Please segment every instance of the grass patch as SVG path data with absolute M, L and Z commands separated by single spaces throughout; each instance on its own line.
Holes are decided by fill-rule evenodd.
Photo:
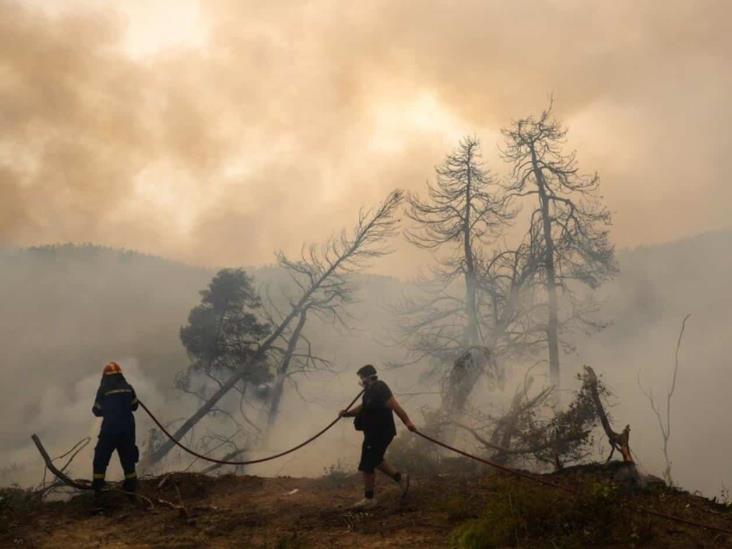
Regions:
M 464 523 L 453 532 L 452 545 L 461 549 L 481 549 L 485 548 L 526 545 L 533 547 L 583 547 L 621 543 L 631 546 L 647 542 L 650 536 L 649 531 L 626 510 L 616 489 L 612 484 L 601 482 L 589 482 L 578 495 L 573 495 L 507 478 L 496 479 L 496 492 L 490 495 L 483 514 L 478 518 Z
M 336 489 L 342 487 L 352 473 L 346 466 L 342 460 L 338 459 L 336 463 L 324 468 L 323 470 L 322 481 L 330 488 Z
M 414 475 L 430 477 L 442 472 L 441 462 L 438 447 L 411 433 L 407 433 L 397 437 L 389 447 L 386 459 L 400 470 L 407 471 Z
M 470 498 L 464 493 L 455 493 L 446 496 L 440 503 L 438 507 L 440 511 L 446 514 L 448 521 L 454 523 L 464 521 L 467 519 L 474 519 L 480 515 L 480 506 L 476 504 L 475 500 Z
M 7 535 L 18 523 L 21 518 L 27 518 L 27 515 L 38 509 L 41 503 L 37 495 L 31 491 L 22 489 L 15 487 L 0 488 L 0 536 Z

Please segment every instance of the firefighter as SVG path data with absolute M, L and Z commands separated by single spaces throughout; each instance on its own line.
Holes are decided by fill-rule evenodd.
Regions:
M 105 484 L 105 474 L 112 454 L 116 449 L 124 474 L 123 490 L 134 493 L 137 485 L 135 465 L 139 458 L 139 453 L 135 441 L 135 424 L 133 413 L 138 407 L 138 401 L 134 390 L 124 377 L 120 367 L 116 362 L 110 362 L 104 368 L 102 378 L 92 410 L 94 415 L 103 419 L 93 459 L 93 487 L 98 501 Z
M 364 484 L 364 498 L 352 506 L 357 509 L 365 509 L 375 507 L 377 502 L 374 496 L 375 482 L 375 470 L 377 469 L 399 484 L 404 496 L 409 486 L 409 475 L 396 470 L 384 460 L 384 455 L 396 432 L 393 416 L 395 412 L 410 431 L 416 431 L 416 428 L 406 413 L 397 401 L 386 383 L 378 379 L 377 372 L 373 365 L 368 364 L 359 369 L 357 373 L 364 391 L 361 404 L 349 411 L 343 410 L 338 414 L 342 417 L 355 417 L 354 424 L 356 429 L 364 432 L 360 463 L 358 469 L 362 472 Z

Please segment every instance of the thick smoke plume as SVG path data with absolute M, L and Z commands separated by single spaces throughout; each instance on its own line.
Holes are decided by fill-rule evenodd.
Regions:
M 447 2 L 373 2 L 349 5 L 325 0 L 298 5 L 287 2 L 212 2 L 126 3 L 102 9 L 81 0 L 49 5 L 5 0 L 0 3 L 0 65 L 2 69 L 0 112 L 0 243 L 8 246 L 72 240 L 131 247 L 204 265 L 269 262 L 275 249 L 297 250 L 304 239 L 317 242 L 328 235 L 323 218 L 340 227 L 361 203 L 371 203 L 396 186 L 416 191 L 460 136 L 473 133 L 482 138 L 489 167 L 502 171 L 494 146 L 499 129 L 512 120 L 543 108 L 551 92 L 585 169 L 600 171 L 609 208 L 615 212 L 615 238 L 620 246 L 662 241 L 729 225 L 727 210 L 732 191 L 724 182 L 723 160 L 729 147 L 732 39 L 726 29 L 731 7 L 724 1 L 607 3 L 603 2 L 463 2 L 458 10 Z M 416 253 L 405 247 L 379 267 L 400 274 L 414 273 Z M 170 20 L 180 20 L 178 41 L 164 42 Z

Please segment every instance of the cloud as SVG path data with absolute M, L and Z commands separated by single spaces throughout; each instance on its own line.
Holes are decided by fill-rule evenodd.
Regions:
M 304 4 L 219 1 L 167 5 L 168 15 L 141 2 L 102 12 L 79 0 L 53 12 L 7 0 L 0 2 L 0 189 L 3 201 L 0 241 L 5 246 L 71 240 L 129 247 L 204 264 L 246 264 L 271 262 L 273 250 L 297 251 L 303 240 L 321 240 L 351 221 L 359 206 L 375 202 L 396 186 L 418 191 L 461 134 L 481 136 L 488 167 L 503 171 L 496 148 L 498 130 L 512 120 L 543 108 L 550 92 L 557 98 L 557 112 L 570 127 L 568 148 L 578 148 L 581 166 L 601 172 L 606 200 L 616 215 L 615 239 L 622 245 L 660 241 L 729 224 L 725 205 L 732 196 L 721 163 L 729 148 L 732 77 L 727 69 L 732 40 L 724 28 L 730 9 L 726 2 L 611 3 L 571 1 L 463 2 L 458 10 L 451 2 L 375 2 L 352 4 L 323 0 Z M 405 275 L 414 268 L 399 259 L 385 259 L 380 268 Z M 176 17 L 176 8 L 186 17 L 178 32 L 164 35 L 162 23 Z M 159 23 L 160 37 L 148 30 Z

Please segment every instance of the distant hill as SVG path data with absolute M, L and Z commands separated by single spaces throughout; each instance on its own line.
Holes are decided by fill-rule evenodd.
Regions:
M 0 344 L 2 351 L 0 382 L 3 404 L 3 435 L 0 441 L 0 456 L 26 443 L 30 429 L 56 428 L 61 421 L 71 422 L 82 409 L 86 412 L 94 393 L 82 395 L 77 386 L 84 378 L 91 378 L 90 385 L 98 383 L 101 367 L 111 359 L 129 359 L 157 366 L 148 372 L 154 383 L 162 387 L 171 385 L 171 371 L 185 363 L 185 354 L 177 339 L 177 332 L 197 298 L 197 291 L 205 286 L 211 275 L 209 271 L 133 252 L 90 246 L 62 245 L 1 252 L 0 257 L 0 301 L 3 305 L 0 315 Z
M 0 253 L 0 295 L 3 305 L 0 323 L 4 362 L 3 372 L 21 370 L 31 378 L 40 377 L 45 381 L 62 380 L 68 372 L 105 363 L 112 357 L 134 356 L 139 360 L 159 364 L 161 372 L 152 372 L 160 382 L 166 377 L 162 370 L 184 359 L 175 331 L 170 327 L 184 323 L 189 309 L 198 301 L 197 292 L 205 286 L 213 272 L 134 252 L 90 246 L 63 245 Z

